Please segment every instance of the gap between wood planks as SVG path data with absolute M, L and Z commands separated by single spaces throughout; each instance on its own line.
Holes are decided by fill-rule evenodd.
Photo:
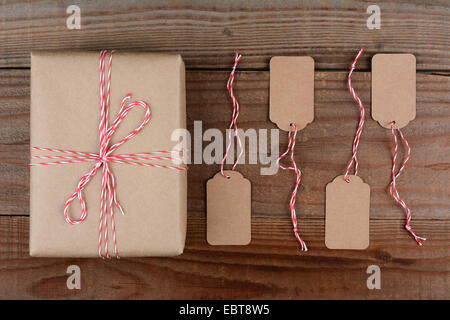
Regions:
M 224 72 L 230 71 L 230 68 L 186 68 L 185 71 L 188 72 L 200 72 L 204 71 L 205 72 L 209 71 Z M 423 74 L 445 76 L 450 76 L 450 71 L 444 70 L 416 70 L 416 73 Z M 349 72 L 349 69 L 330 69 L 325 68 L 321 69 L 315 69 L 315 72 Z M 270 71 L 270 68 L 243 68 L 236 71 L 240 72 L 265 71 Z M 31 67 L 0 67 L 0 70 L 31 70 Z M 371 69 L 355 69 L 354 73 L 371 72 Z
M 304 165 L 305 179 L 305 188 L 299 201 L 302 219 L 309 221 L 323 221 L 323 189 L 333 176 L 341 174 L 341 170 L 347 163 L 358 114 L 346 85 L 347 72 L 317 72 L 316 76 L 317 99 L 316 120 L 302 134 L 298 150 L 299 162 Z M 404 181 L 404 192 L 415 212 L 414 221 L 447 221 L 448 191 L 448 157 L 450 150 L 446 143 L 449 134 L 448 87 L 450 83 L 447 77 L 418 75 L 418 114 L 421 120 L 412 122 L 406 133 L 414 144 L 414 156 Z M 4 104 L 1 115 L 2 131 L 4 135 L 1 157 L 2 161 L 1 172 L 3 187 L 0 193 L 1 213 L 5 216 L 28 216 L 28 180 L 27 156 L 29 140 L 28 118 L 29 114 L 29 69 L 3 71 L 5 87 L 0 89 L 0 101 Z M 366 127 L 361 161 L 365 163 L 361 173 L 373 187 L 374 192 L 372 220 L 400 220 L 405 218 L 401 208 L 397 207 L 385 190 L 389 182 L 392 152 L 391 136 L 380 129 L 376 122 L 370 120 Z M 223 71 L 213 72 L 196 71 L 187 73 L 188 100 L 187 104 L 189 128 L 192 134 L 192 120 L 203 120 L 205 130 L 211 127 L 221 127 L 224 118 L 230 113 L 228 97 L 223 89 L 223 79 L 228 72 Z M 287 198 L 292 176 L 280 173 L 275 180 L 260 176 L 258 166 L 244 166 L 240 169 L 251 178 L 255 185 L 254 216 L 268 218 L 285 217 Z M 247 106 L 242 115 L 242 129 L 275 128 L 268 120 L 268 72 L 242 72 L 237 89 L 241 91 L 241 103 Z M 189 182 L 192 187 L 188 195 L 190 201 L 188 211 L 191 216 L 204 213 L 204 183 L 213 173 L 217 166 L 191 165 Z M 370 100 L 370 74 L 362 71 L 358 75 L 361 94 Z M 427 193 L 417 182 L 427 185 L 438 184 Z M 280 143 L 285 144 L 285 136 L 281 132 Z M 332 159 L 325 156 L 332 153 Z M 366 111 L 370 111 L 370 101 Z

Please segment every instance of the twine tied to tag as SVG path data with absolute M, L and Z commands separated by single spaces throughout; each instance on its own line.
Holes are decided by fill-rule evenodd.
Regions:
M 350 71 L 348 75 L 348 87 L 350 92 L 354 99 L 358 104 L 360 108 L 360 119 L 353 143 L 352 150 L 353 154 L 351 159 L 348 165 L 344 176 L 344 180 L 349 183 L 349 173 L 354 161 L 354 175 L 357 176 L 358 172 L 358 163 L 357 154 L 359 143 L 363 128 L 365 119 L 365 112 L 364 107 L 362 102 L 356 93 L 352 85 L 351 79 L 353 71 L 355 70 L 357 61 L 361 56 L 365 48 L 362 48 L 358 53 L 353 62 Z
M 294 123 L 291 124 L 292 129 L 289 133 L 289 138 L 288 145 L 285 152 L 281 155 L 279 157 L 277 160 L 278 167 L 284 170 L 291 170 L 295 172 L 296 176 L 296 183 L 292 192 L 290 199 L 290 208 L 294 234 L 301 246 L 302 251 L 308 251 L 306 244 L 299 235 L 298 230 L 298 224 L 295 207 L 296 198 L 299 186 L 300 186 L 302 173 L 300 169 L 297 166 L 294 157 L 295 144 L 296 140 L 297 130 L 297 125 Z M 286 167 L 280 164 L 280 160 L 285 157 L 289 152 L 290 154 L 292 166 Z
M 180 159 L 170 156 L 164 156 L 173 153 L 181 153 L 183 150 L 171 151 L 159 151 L 140 153 L 116 155 L 111 155 L 115 150 L 138 134 L 150 122 L 151 114 L 150 107 L 146 102 L 138 100 L 126 104 L 132 94 L 127 94 L 122 101 L 121 108 L 114 121 L 110 125 L 108 120 L 110 104 L 110 89 L 112 58 L 115 51 L 102 50 L 100 54 L 100 101 L 101 113 L 99 127 L 99 154 L 39 147 L 30 147 L 34 150 L 67 154 L 54 156 L 31 156 L 32 159 L 56 159 L 57 161 L 28 164 L 32 166 L 67 164 L 92 161 L 96 163 L 91 170 L 82 176 L 75 191 L 64 204 L 64 215 L 66 222 L 72 225 L 80 224 L 86 219 L 87 213 L 86 203 L 83 197 L 83 191 L 98 170 L 102 167 L 102 184 L 100 195 L 100 208 L 98 245 L 98 253 L 101 258 L 109 258 L 108 245 L 108 223 L 107 218 L 109 214 L 113 239 L 115 256 L 119 259 L 116 236 L 113 206 L 115 205 L 123 215 L 124 212 L 117 199 L 115 178 L 108 163 L 119 163 L 131 165 L 186 171 L 186 167 L 169 166 L 138 161 L 155 160 L 169 160 Z M 134 107 L 142 107 L 145 111 L 145 115 L 140 125 L 121 140 L 110 146 L 111 139 L 120 124 Z M 81 215 L 79 219 L 72 219 L 69 214 L 69 207 L 76 197 L 79 201 L 81 206 Z M 105 67 L 105 60 L 109 52 L 109 58 L 108 70 Z M 104 246 L 104 255 L 102 248 L 102 239 Z
M 228 179 L 231 177 L 224 173 L 224 165 L 227 157 L 231 148 L 232 142 L 232 132 L 233 130 L 237 139 L 240 149 L 240 151 L 237 157 L 231 170 L 234 171 L 237 165 L 243 154 L 244 149 L 238 133 L 237 122 L 238 117 L 240 109 L 238 100 L 234 95 L 233 88 L 235 72 L 238 64 L 242 57 L 236 50 L 235 55 L 235 61 L 227 82 L 227 89 L 232 100 L 233 104 L 233 109 L 232 118 L 228 130 L 228 141 L 226 151 L 221 164 L 221 175 Z
M 397 180 L 404 169 L 406 165 L 410 158 L 411 153 L 411 149 L 407 141 L 400 128 L 398 129 L 394 129 L 395 122 L 393 121 L 390 126 L 394 141 L 393 165 L 392 168 L 392 180 L 389 186 L 389 191 L 391 195 L 400 206 L 402 206 L 405 211 L 406 215 L 406 219 L 405 228 L 413 237 L 416 241 L 419 246 L 422 246 L 423 242 L 426 238 L 418 236 L 414 233 L 410 224 L 412 217 L 411 211 L 405 202 L 400 196 L 397 189 Z M 407 153 L 397 173 L 395 171 L 397 159 L 398 149 L 398 140 L 394 130 L 397 130 L 407 149 Z

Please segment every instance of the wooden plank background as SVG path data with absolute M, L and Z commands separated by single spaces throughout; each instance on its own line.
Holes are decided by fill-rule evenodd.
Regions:
M 0 298 L 144 298 L 159 299 L 258 298 L 262 299 L 359 298 L 393 299 L 450 298 L 450 162 L 450 103 L 449 4 L 445 1 L 408 2 L 389 1 L 381 3 L 382 29 L 369 31 L 365 25 L 367 1 L 231 1 L 185 1 L 161 2 L 81 1 L 82 29 L 71 31 L 65 28 L 67 2 L 44 1 L 28 2 L 5 1 L 0 4 Z M 316 61 L 315 88 L 315 121 L 299 133 L 295 159 L 304 172 L 304 185 L 300 191 L 297 204 L 301 232 L 311 251 L 301 253 L 293 236 L 288 208 L 288 199 L 294 180 L 292 173 L 281 171 L 273 176 L 260 176 L 260 165 L 243 165 L 238 168 L 252 182 L 253 236 L 251 245 L 243 247 L 210 247 L 205 240 L 205 183 L 218 169 L 217 165 L 191 165 L 188 174 L 188 234 L 185 254 L 175 258 L 122 259 L 104 262 L 97 259 L 35 259 L 28 256 L 29 171 L 27 167 L 29 152 L 29 53 L 31 49 L 99 49 L 105 47 L 144 51 L 169 51 L 182 53 L 187 67 L 187 124 L 192 133 L 194 121 L 202 120 L 203 130 L 210 128 L 224 129 L 231 116 L 231 105 L 224 87 L 235 48 L 241 49 L 244 57 L 236 79 L 236 94 L 243 108 L 238 122 L 241 128 L 270 129 L 276 127 L 268 120 L 268 58 L 276 54 L 311 55 Z M 329 250 L 324 247 L 324 189 L 326 184 L 344 171 L 351 152 L 351 145 L 359 114 L 346 86 L 347 69 L 358 49 L 363 43 L 368 49 L 354 75 L 354 84 L 370 115 L 370 57 L 376 52 L 412 52 L 418 60 L 417 91 L 417 118 L 403 130 L 412 146 L 413 155 L 400 181 L 399 190 L 413 210 L 415 231 L 429 239 L 420 249 L 404 229 L 404 214 L 388 194 L 393 142 L 389 130 L 383 129 L 369 117 L 362 137 L 360 151 L 360 175 L 371 187 L 371 245 L 366 251 Z M 66 289 L 66 267 L 72 264 L 80 265 L 82 272 L 82 290 Z M 382 290 L 368 290 L 366 268 L 374 263 L 382 269 Z M 280 133 L 280 150 L 286 147 L 287 135 Z
M 247 57 L 242 61 L 241 68 L 258 68 L 267 69 L 269 58 L 274 55 L 312 55 L 316 62 L 316 68 L 348 69 L 348 57 L 353 56 L 356 48 L 366 45 L 368 54 L 360 59 L 360 68 L 368 69 L 370 56 L 376 52 L 408 52 L 416 54 L 418 69 L 429 70 L 450 70 L 450 17 L 448 0 L 378 1 L 381 11 L 381 30 L 369 30 L 366 26 L 367 8 L 372 2 L 363 0 L 324 1 L 262 0 L 237 0 L 229 1 L 193 0 L 111 1 L 104 0 L 29 1 L 6 0 L 0 3 L 0 66 L 28 67 L 30 49 L 97 49 L 112 48 L 121 50 L 177 52 L 182 54 L 189 68 L 229 68 L 228 57 L 238 48 Z M 81 9 L 81 30 L 68 30 L 66 26 L 66 7 L 77 3 Z

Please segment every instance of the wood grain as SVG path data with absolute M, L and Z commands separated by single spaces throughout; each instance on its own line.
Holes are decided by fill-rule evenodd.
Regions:
M 178 52 L 182 54 L 188 68 L 228 68 L 232 60 L 232 52 L 238 48 L 244 56 L 240 68 L 267 69 L 268 60 L 275 55 L 310 55 L 316 60 L 316 68 L 347 69 L 358 49 L 365 45 L 368 54 L 360 58 L 359 67 L 368 69 L 370 56 L 377 52 L 408 52 L 416 55 L 418 70 L 450 70 L 450 3 L 444 0 L 385 1 L 378 3 L 381 11 L 381 29 L 369 30 L 366 25 L 368 6 L 372 3 L 365 1 L 311 1 L 263 1 L 259 0 L 213 1 L 160 0 L 152 1 L 110 1 L 106 0 L 76 1 L 81 10 L 81 30 L 70 30 L 66 27 L 67 9 L 74 1 L 27 1 L 8 0 L 0 2 L 0 67 L 28 67 L 30 50 L 69 49 L 84 49 L 95 50 L 107 48 L 138 51 Z
M 406 127 L 404 132 L 412 147 L 412 157 L 400 182 L 399 190 L 413 209 L 414 217 L 418 219 L 448 219 L 450 184 L 450 143 L 450 77 L 417 74 L 417 118 Z M 346 88 L 346 73 L 334 72 L 317 72 L 315 78 L 315 121 L 299 133 L 296 149 L 296 159 L 303 172 L 303 185 L 298 201 L 298 209 L 302 218 L 324 217 L 324 188 L 336 175 L 343 174 L 351 153 L 351 145 L 359 115 L 358 108 Z M 0 75 L 0 161 L 0 214 L 28 215 L 28 185 L 29 111 L 29 70 L 1 70 Z M 400 219 L 404 214 L 388 194 L 386 189 L 390 181 L 390 171 L 393 143 L 391 133 L 369 118 L 362 136 L 359 156 L 360 160 L 360 176 L 372 187 L 371 217 L 375 219 Z M 228 74 L 220 72 L 187 72 L 187 125 L 194 140 L 194 121 L 202 121 L 203 132 L 212 128 L 224 130 L 231 115 L 230 102 L 223 85 Z M 253 215 L 258 216 L 285 216 L 287 199 L 294 179 L 289 172 L 280 171 L 274 176 L 260 174 L 261 164 L 240 165 L 239 169 L 253 184 Z M 268 72 L 239 72 L 236 79 L 236 93 L 242 106 L 239 125 L 242 129 L 274 129 L 275 125 L 268 121 Z M 220 169 L 218 165 L 190 165 L 188 177 L 189 185 L 189 212 L 203 213 L 205 209 L 205 181 Z M 365 104 L 367 113 L 370 114 L 370 73 L 355 73 L 354 78 L 355 87 Z M 280 151 L 286 148 L 287 134 L 280 132 Z M 250 158 L 247 138 L 246 159 Z M 210 142 L 203 142 L 204 147 Z
M 424 247 L 419 248 L 406 236 L 400 220 L 371 220 L 371 247 L 366 251 L 329 250 L 324 247 L 324 219 L 302 220 L 300 225 L 305 239 L 309 241 L 310 251 L 302 253 L 292 238 L 289 218 L 253 218 L 253 242 L 248 246 L 237 246 L 213 247 L 206 244 L 204 216 L 191 213 L 188 220 L 188 238 L 184 254 L 175 258 L 126 259 L 106 261 L 99 259 L 33 259 L 28 256 L 28 217 L 12 217 L 0 216 L 0 298 L 12 299 L 16 298 L 119 299 L 322 299 L 328 298 L 365 299 L 444 299 L 449 297 L 450 283 L 450 222 L 431 220 L 420 222 L 420 232 L 433 235 Z M 74 264 L 81 268 L 81 290 L 68 290 L 66 286 L 66 268 Z M 368 275 L 365 271 L 369 265 L 378 265 L 381 269 L 381 290 L 368 290 L 366 284 Z
M 304 174 L 304 185 L 298 197 L 297 208 L 300 218 L 300 230 L 311 251 L 302 255 L 292 233 L 287 203 L 294 179 L 293 175 L 281 171 L 272 176 L 261 176 L 259 164 L 242 165 L 237 168 L 252 182 L 253 240 L 249 247 L 211 247 L 206 244 L 205 229 L 205 182 L 217 172 L 218 165 L 192 164 L 188 174 L 188 236 L 185 254 L 176 258 L 127 259 L 105 262 L 95 259 L 33 259 L 28 256 L 28 195 L 29 101 L 29 70 L 0 70 L 0 298 L 80 298 L 223 299 L 240 299 L 385 298 L 389 299 L 446 298 L 450 297 L 450 220 L 448 212 L 450 201 L 450 143 L 450 77 L 438 75 L 417 74 L 417 117 L 404 131 L 412 146 L 413 157 L 400 181 L 400 191 L 413 209 L 415 231 L 429 238 L 424 247 L 419 248 L 403 228 L 403 213 L 385 191 L 389 181 L 393 142 L 389 132 L 369 118 L 362 136 L 360 154 L 360 175 L 372 187 L 371 228 L 371 245 L 367 251 L 330 251 L 324 247 L 324 188 L 335 176 L 343 173 L 351 153 L 351 145 L 359 114 L 359 110 L 346 89 L 346 72 L 315 72 L 315 121 L 299 133 L 296 149 L 296 159 Z M 194 137 L 194 121 L 202 121 L 203 131 L 212 128 L 223 130 L 231 116 L 230 101 L 224 89 L 227 71 L 189 71 L 187 75 L 187 122 L 190 132 Z M 268 71 L 237 73 L 235 92 L 241 103 L 240 128 L 271 129 L 276 127 L 268 121 Z M 370 73 L 359 72 L 354 75 L 354 85 L 370 114 Z M 66 290 L 66 268 L 72 264 L 80 265 L 82 272 L 82 291 Z M 382 290 L 368 290 L 366 286 L 366 268 L 374 263 L 382 269 Z M 286 148 L 287 136 L 281 132 L 279 150 Z M 247 144 L 246 159 L 250 155 Z

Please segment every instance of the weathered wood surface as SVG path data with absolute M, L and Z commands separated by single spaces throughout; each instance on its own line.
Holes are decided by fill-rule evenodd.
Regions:
M 404 132 L 412 147 L 412 157 L 404 174 L 400 179 L 399 189 L 413 209 L 416 219 L 449 219 L 448 213 L 450 188 L 450 146 L 448 142 L 450 134 L 450 77 L 419 74 L 417 78 L 417 118 L 405 128 Z M 342 174 L 351 155 L 351 146 L 359 114 L 358 108 L 346 88 L 346 74 L 338 72 L 317 72 L 315 83 L 315 121 L 299 133 L 296 149 L 296 158 L 303 172 L 303 187 L 298 202 L 301 217 L 323 218 L 324 188 L 335 176 Z M 29 116 L 29 70 L 2 70 L 0 74 L 0 139 L 1 147 L 0 214 L 28 215 L 28 180 Z M 386 191 L 390 178 L 393 143 L 390 131 L 382 128 L 368 116 L 360 147 L 360 176 L 372 187 L 372 202 L 371 217 L 377 219 L 400 219 L 404 214 L 394 203 Z M 225 129 L 231 116 L 231 105 L 224 86 L 227 76 L 226 72 L 187 72 L 187 125 L 194 139 L 193 121 L 202 121 L 203 132 L 210 128 Z M 253 213 L 257 216 L 285 216 L 287 198 L 294 179 L 290 172 L 279 171 L 276 176 L 260 176 L 261 164 L 241 165 L 238 169 L 253 182 Z M 242 106 L 239 122 L 240 129 L 271 129 L 276 127 L 268 119 L 268 72 L 239 72 L 236 79 L 236 92 Z M 218 171 L 218 165 L 192 165 L 189 172 L 189 212 L 205 211 L 205 181 Z M 356 89 L 365 103 L 367 115 L 370 115 L 370 73 L 356 73 L 353 77 Z M 280 150 L 284 150 L 287 141 L 286 133 L 280 132 Z M 245 153 L 248 160 L 248 145 Z
M 369 117 L 361 140 L 360 159 L 360 175 L 371 187 L 371 245 L 367 251 L 332 251 L 324 248 L 324 187 L 337 175 L 342 174 L 351 154 L 351 145 L 359 114 L 358 109 L 346 88 L 346 72 L 317 72 L 315 78 L 315 121 L 299 133 L 296 149 L 296 159 L 304 174 L 304 186 L 299 193 L 297 208 L 300 219 L 300 230 L 310 249 L 307 253 L 301 253 L 292 233 L 288 209 L 288 199 L 294 180 L 292 173 L 281 171 L 272 176 L 260 176 L 260 165 L 241 165 L 238 170 L 252 181 L 253 241 L 249 247 L 210 247 L 205 242 L 205 183 L 218 169 L 218 165 L 190 165 L 188 177 L 188 236 L 185 254 L 176 258 L 125 259 L 105 262 L 95 259 L 36 259 L 28 257 L 28 195 L 29 101 L 29 70 L 0 70 L 0 298 L 219 298 L 408 298 L 450 298 L 450 196 L 450 93 L 450 78 L 445 76 L 417 74 L 417 118 L 403 130 L 412 147 L 413 156 L 400 180 L 399 190 L 413 210 L 415 231 L 429 239 L 422 248 L 418 247 L 403 228 L 404 214 L 387 193 L 392 155 L 393 142 L 389 130 L 383 129 Z M 193 122 L 201 119 L 204 131 L 210 128 L 224 129 L 231 116 L 231 105 L 225 89 L 227 71 L 192 71 L 187 73 L 187 124 L 193 136 Z M 268 119 L 268 71 L 237 72 L 235 92 L 241 103 L 240 128 L 276 128 Z M 366 112 L 370 116 L 370 73 L 360 72 L 354 75 L 354 85 L 366 105 Z M 66 268 L 71 264 L 80 265 L 82 272 L 82 291 L 66 290 Z M 373 264 L 380 265 L 382 272 L 382 290 L 368 290 L 366 286 L 366 267 Z M 280 150 L 286 147 L 287 137 L 284 132 L 280 136 Z
M 376 3 L 381 8 L 381 30 L 369 30 L 366 25 L 367 7 L 373 3 L 365 1 L 321 1 L 247 0 L 227 1 L 193 0 L 122 1 L 94 0 L 76 1 L 27 1 L 8 0 L 0 2 L 0 67 L 29 67 L 29 51 L 39 49 L 85 49 L 94 50 L 108 48 L 138 51 L 178 52 L 182 54 L 188 68 L 228 68 L 233 51 L 238 49 L 245 55 L 240 68 L 266 68 L 270 57 L 274 55 L 310 55 L 316 60 L 316 68 L 348 69 L 348 57 L 354 56 L 360 46 L 365 46 L 368 53 L 385 52 L 408 52 L 417 55 L 418 70 L 450 70 L 450 4 L 447 0 L 405 1 L 388 0 Z M 81 30 L 70 30 L 66 27 L 67 7 L 75 3 L 81 8 Z M 359 66 L 368 69 L 370 55 L 366 55 L 361 58 Z
M 99 259 L 31 259 L 28 255 L 28 217 L 0 216 L 0 298 L 74 298 L 93 299 L 97 298 L 130 299 L 302 299 L 344 298 L 349 299 L 438 299 L 449 298 L 450 268 L 450 221 L 425 220 L 420 222 L 420 231 L 432 237 L 424 247 L 418 248 L 410 238 L 406 236 L 400 220 L 371 220 L 371 245 L 368 251 L 349 251 L 329 250 L 324 247 L 324 221 L 320 219 L 302 220 L 300 226 L 311 250 L 302 254 L 292 236 L 288 218 L 253 218 L 253 237 L 251 245 L 240 247 L 212 247 L 205 243 L 205 220 L 202 214 L 189 214 L 188 237 L 184 254 L 175 258 L 126 259 L 106 261 Z M 81 290 L 70 290 L 66 289 L 67 267 L 73 264 L 81 267 Z M 370 265 L 378 265 L 381 269 L 381 290 L 368 290 L 366 268 Z

